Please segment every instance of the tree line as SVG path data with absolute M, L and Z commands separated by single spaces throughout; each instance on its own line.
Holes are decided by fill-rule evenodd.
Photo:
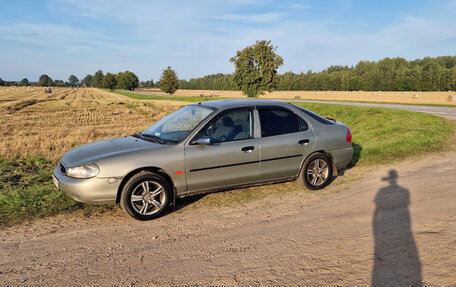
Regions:
M 373 91 L 449 91 L 456 90 L 456 56 L 442 56 L 433 58 L 429 57 L 410 61 L 403 58 L 387 58 L 377 61 L 361 61 L 354 66 L 331 66 L 320 72 L 311 71 L 298 73 L 288 72 L 277 75 L 277 90 L 345 90 L 352 91 L 356 90 Z M 233 82 L 234 74 L 222 74 L 221 73 L 188 80 L 179 80 L 179 88 L 184 89 L 234 90 L 238 90 L 238 86 Z
M 299 73 L 287 72 L 283 74 L 270 74 L 268 81 L 274 84 L 269 88 L 264 84 L 263 90 L 275 89 L 280 90 L 343 90 L 352 91 L 356 90 L 373 91 L 451 91 L 456 90 L 456 56 L 442 56 L 433 58 L 429 57 L 409 61 L 403 58 L 387 58 L 377 61 L 361 61 L 354 66 L 331 66 L 320 72 L 303 72 Z M 151 88 L 160 88 L 168 93 L 173 93 L 177 89 L 228 90 L 240 90 L 243 84 L 246 90 L 264 80 L 264 75 L 255 57 L 262 54 L 261 59 L 266 55 L 270 56 L 272 62 L 278 55 L 273 54 L 274 48 L 268 41 L 257 41 L 257 43 L 240 51 L 232 60 L 236 67 L 236 72 L 232 74 L 224 74 L 220 73 L 187 80 L 178 80 L 176 73 L 169 66 L 163 73 L 160 81 L 154 83 L 153 79 L 140 82 L 138 78 L 133 72 L 127 71 L 115 74 L 109 73 L 104 74 L 102 70 L 98 70 L 93 75 L 89 74 L 80 80 L 75 75 L 70 75 L 67 81 L 55 80 L 44 74 L 40 76 L 38 82 L 30 82 L 26 77 L 19 82 L 3 81 L 0 77 L 0 86 L 27 86 L 31 85 L 64 87 L 69 86 L 81 86 L 114 89 L 132 90 L 138 87 Z M 272 72 L 276 73 L 277 66 Z M 238 67 L 236 63 L 243 64 Z
M 104 74 L 102 70 L 98 70 L 94 75 L 89 74 L 80 80 L 74 75 L 69 75 L 68 81 L 58 80 L 54 80 L 46 74 L 42 74 L 39 78 L 37 82 L 30 82 L 26 77 L 19 82 L 13 81 L 3 81 L 0 77 L 0 86 L 42 86 L 65 87 L 91 87 L 111 89 L 116 89 L 133 90 L 138 87 L 140 83 L 138 77 L 133 72 L 127 71 L 115 74 L 109 73 Z M 144 82 L 147 85 L 154 85 L 153 80 Z

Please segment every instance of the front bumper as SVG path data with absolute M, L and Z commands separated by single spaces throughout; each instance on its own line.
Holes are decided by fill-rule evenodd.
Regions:
M 121 182 L 121 178 L 97 178 L 97 177 L 86 179 L 82 179 L 72 178 L 62 174 L 58 167 L 53 171 L 54 183 L 57 188 L 65 192 L 70 197 L 80 202 L 94 204 L 116 203 L 116 201 L 118 190 Z

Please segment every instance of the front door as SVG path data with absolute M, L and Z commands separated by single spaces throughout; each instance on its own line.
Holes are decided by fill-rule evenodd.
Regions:
M 186 167 L 186 175 L 188 192 L 192 193 L 252 184 L 259 182 L 259 139 L 254 138 L 254 114 L 252 108 L 243 108 L 223 111 L 202 128 L 194 138 L 190 142 L 186 143 L 185 149 Z M 195 144 L 194 141 L 201 137 L 209 137 L 213 139 L 214 144 Z

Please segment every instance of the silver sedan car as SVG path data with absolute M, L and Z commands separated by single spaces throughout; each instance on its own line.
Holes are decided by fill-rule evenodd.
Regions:
M 346 167 L 352 158 L 351 132 L 347 126 L 334 120 L 325 118 L 308 110 L 285 102 L 265 100 L 219 100 L 188 105 L 168 115 L 144 131 L 134 135 L 99 141 L 77 147 L 65 153 L 53 174 L 54 184 L 75 200 L 86 203 L 119 203 L 126 213 L 136 219 L 147 220 L 157 217 L 170 205 L 174 204 L 176 199 L 191 195 L 235 188 L 295 180 L 308 189 L 321 189 L 329 183 L 331 176 L 336 175 L 338 170 Z

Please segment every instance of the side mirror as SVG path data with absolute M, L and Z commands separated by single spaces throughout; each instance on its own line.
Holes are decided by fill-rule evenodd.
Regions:
M 214 143 L 214 139 L 211 137 L 203 137 L 205 136 L 198 138 L 197 140 L 193 142 L 193 144 L 198 145 L 212 145 Z

